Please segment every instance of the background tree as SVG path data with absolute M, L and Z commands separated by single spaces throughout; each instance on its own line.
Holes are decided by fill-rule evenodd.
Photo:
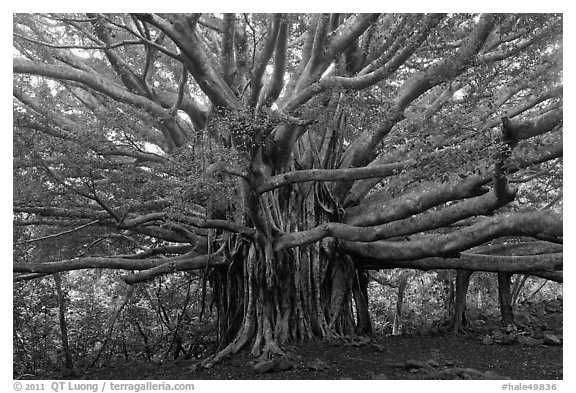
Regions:
M 14 15 L 14 222 L 16 229 L 14 274 L 17 281 L 70 270 L 100 268 L 127 270 L 123 280 L 131 285 L 179 271 L 202 270 L 212 289 L 222 350 L 209 363 L 249 345 L 254 355 L 281 354 L 280 343 L 370 330 L 365 271 L 391 268 L 458 269 L 530 274 L 562 281 L 562 16 L 546 14 L 309 14 L 61 14 L 27 15 Z M 82 239 L 71 256 L 33 258 L 38 244 L 62 236 Z

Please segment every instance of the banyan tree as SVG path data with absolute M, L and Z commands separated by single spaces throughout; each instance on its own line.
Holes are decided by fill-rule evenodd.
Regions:
M 21 281 L 77 269 L 122 269 L 128 286 L 195 269 L 207 277 L 207 289 L 217 311 L 220 351 L 209 363 L 247 347 L 255 356 L 280 354 L 283 343 L 371 332 L 367 285 L 369 270 L 397 268 L 423 269 L 457 269 L 461 290 L 472 271 L 498 272 L 504 305 L 511 274 L 524 273 L 562 282 L 562 15 L 545 14 L 15 14 L 13 29 L 14 246 L 22 256 L 13 264 L 14 280 Z M 55 236 L 84 236 L 75 258 L 27 259 L 39 244 Z M 91 252 L 92 244 L 120 240 L 130 252 L 118 254 L 103 246 Z

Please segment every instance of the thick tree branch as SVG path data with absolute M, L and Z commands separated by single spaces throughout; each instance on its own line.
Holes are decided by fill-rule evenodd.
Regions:
M 512 133 L 510 130 L 509 124 L 510 120 L 507 118 L 502 118 L 502 140 L 495 157 L 493 185 L 495 195 L 502 200 L 509 200 L 510 195 L 515 193 L 510 188 L 508 181 L 509 163 L 511 155 L 516 143 L 513 139 Z
M 337 87 L 347 89 L 361 90 L 373 85 L 389 76 L 401 66 L 427 38 L 431 30 L 439 23 L 443 16 L 433 14 L 427 18 L 426 26 L 410 39 L 404 46 L 402 50 L 396 51 L 393 57 L 389 61 L 382 64 L 375 62 L 376 69 L 369 72 L 350 77 L 342 76 L 334 76 L 328 75 L 322 78 L 317 82 L 307 87 L 292 98 L 283 106 L 283 110 L 288 111 L 294 110 L 299 106 L 307 102 L 313 97 L 328 89 Z
M 158 276 L 176 272 L 178 271 L 202 269 L 205 268 L 229 264 L 221 255 L 223 251 L 224 247 L 221 247 L 218 251 L 209 255 L 202 255 L 198 256 L 175 259 L 158 266 L 136 273 L 124 276 L 124 281 L 128 284 L 133 284 L 148 281 Z
M 119 228 L 126 229 L 137 227 L 141 225 L 146 224 L 157 221 L 164 221 L 166 214 L 159 212 L 157 213 L 152 213 L 132 218 L 125 218 L 118 224 Z
M 179 89 L 177 93 L 163 91 L 156 89 L 155 92 L 155 98 L 162 107 L 169 110 L 176 102 L 180 101 L 179 109 L 185 112 L 191 120 L 196 130 L 201 130 L 205 127 L 207 114 L 207 111 L 187 94 L 183 94 L 185 89 Z M 182 90 L 181 99 L 180 97 L 180 93 Z
M 334 58 L 343 52 L 346 48 L 366 31 L 378 18 L 380 14 L 376 13 L 371 14 L 358 14 L 349 18 L 334 31 L 327 36 L 327 48 L 328 46 L 327 54 L 328 58 Z
M 181 50 L 181 58 L 191 74 L 197 82 L 199 86 L 215 106 L 223 108 L 239 108 L 239 102 L 232 90 L 212 65 L 210 56 L 205 50 L 205 46 L 195 27 L 196 23 L 189 23 L 189 19 L 186 15 L 176 14 L 167 15 L 166 19 L 154 14 L 139 14 L 138 18 L 155 26 L 167 34 Z
M 344 249 L 348 252 L 368 258 L 396 261 L 421 259 L 426 257 L 451 256 L 494 239 L 505 236 L 529 236 L 539 238 L 562 238 L 562 215 L 549 211 L 544 212 L 520 213 L 508 213 L 484 220 L 479 223 L 445 235 L 434 236 L 421 239 L 402 242 L 390 242 L 380 241 L 369 243 L 341 242 Z
M 56 262 L 38 263 L 14 263 L 13 268 L 14 273 L 43 273 L 50 274 L 60 272 L 75 270 L 95 268 L 118 269 L 131 270 L 148 269 L 170 261 L 166 259 L 149 259 L 145 260 L 108 257 L 93 257 L 89 258 L 76 259 L 68 260 L 64 260 Z
M 556 271 L 552 272 L 546 271 L 536 271 L 532 272 L 521 272 L 523 273 L 553 281 L 560 283 L 563 283 L 563 271 Z
M 180 79 L 178 86 L 178 92 L 175 100 L 173 104 L 168 113 L 168 117 L 174 117 L 179 109 L 181 107 L 188 77 L 188 72 L 184 66 L 182 68 Z
M 225 13 L 223 21 L 223 28 L 222 49 L 220 62 L 222 70 L 222 75 L 225 82 L 231 87 L 233 82 L 235 69 L 234 54 L 235 23 L 236 21 L 235 14 L 231 13 Z
M 477 195 L 478 192 L 483 193 L 482 186 L 492 181 L 492 171 L 486 171 L 481 174 L 468 177 L 467 179 L 448 182 L 443 184 L 427 183 L 407 194 L 403 194 L 399 197 L 391 200 L 384 196 L 379 203 L 379 191 L 371 195 L 371 202 L 357 206 L 347 208 L 343 221 L 349 225 L 364 226 L 379 224 L 408 216 L 449 201 Z M 519 170 L 563 156 L 563 145 L 561 140 L 556 140 L 534 148 L 527 147 L 523 148 L 517 147 L 513 158 L 513 164 L 509 170 L 509 175 Z
M 103 78 L 102 76 L 67 67 L 36 63 L 20 58 L 13 58 L 13 72 L 18 73 L 36 75 L 50 78 L 76 81 L 108 96 L 118 101 L 131 104 L 146 110 L 161 117 L 165 117 L 167 113 L 163 108 L 146 98 L 129 92 L 112 82 Z
M 319 20 L 314 33 L 314 38 L 311 49 L 310 58 L 306 67 L 309 71 L 308 74 L 311 75 L 316 68 L 324 59 L 324 53 L 326 37 L 328 32 L 329 18 L 329 14 L 322 14 Z
M 521 274 L 529 274 L 561 282 L 562 280 L 563 254 L 545 254 L 533 256 L 492 256 L 467 253 L 463 253 L 457 258 L 449 258 L 433 257 L 416 260 L 386 260 L 375 258 L 370 258 L 362 259 L 360 264 L 366 268 L 373 269 L 407 268 L 424 270 L 426 271 L 436 269 L 462 269 L 478 271 L 514 273 Z
M 250 97 L 248 103 L 252 107 L 256 105 L 263 85 L 263 76 L 267 65 L 273 55 L 283 19 L 282 14 L 276 14 L 269 20 L 268 27 L 268 31 L 266 39 L 260 51 L 257 55 L 253 68 L 251 78 L 251 88 Z
M 302 59 L 301 66 L 293 77 L 293 81 L 288 85 L 287 90 L 289 93 L 286 97 L 288 101 L 290 95 L 291 96 L 300 92 L 319 79 L 329 64 L 329 60 L 325 56 L 325 42 L 329 26 L 329 14 L 318 14 L 315 20 L 315 31 L 309 30 L 310 40 L 305 47 L 305 52 Z M 279 104 L 279 108 L 283 111 L 287 111 L 287 100 Z
M 105 144 L 97 145 L 88 142 L 81 138 L 83 131 L 83 126 L 71 120 L 48 108 L 41 103 L 20 91 L 14 90 L 14 96 L 24 104 L 35 110 L 47 118 L 51 122 L 55 123 L 59 128 L 51 126 L 48 122 L 43 123 L 39 123 L 31 121 L 20 121 L 19 119 L 15 122 L 15 126 L 29 127 L 52 136 L 66 140 L 73 141 L 79 145 L 90 149 L 103 156 L 120 156 L 131 157 L 143 162 L 149 161 L 156 162 L 164 162 L 164 158 L 156 154 L 137 150 L 131 150 L 119 147 L 106 146 Z
M 511 119 L 509 120 L 507 129 L 509 130 L 511 139 L 515 142 L 525 139 L 527 139 L 550 132 L 556 127 L 563 123 L 563 109 L 557 109 L 536 117 L 523 120 L 519 120 Z
M 382 123 L 375 128 L 363 133 L 349 146 L 344 155 L 340 164 L 340 168 L 360 167 L 366 165 L 374 159 L 374 150 L 384 137 L 389 134 L 395 125 L 400 121 L 404 119 L 404 115 L 400 112 L 395 111 L 386 115 Z M 336 192 L 337 195 L 343 195 L 349 190 L 352 184 L 343 184 Z
M 390 238 L 404 236 L 433 229 L 439 228 L 472 216 L 489 214 L 508 202 L 499 200 L 493 191 L 483 195 L 454 204 L 439 210 L 427 211 L 417 215 L 377 226 L 361 227 L 338 223 L 327 223 L 313 229 L 284 235 L 277 239 L 274 244 L 275 249 L 279 250 L 291 247 L 313 243 L 326 237 L 332 237 L 343 240 L 362 242 L 368 242 Z
M 433 183 L 427 183 L 408 193 L 406 193 L 397 198 L 353 207 L 347 209 L 343 219 L 345 223 L 358 226 L 370 226 L 404 218 L 423 211 L 435 206 L 451 201 L 480 195 L 487 192 L 481 187 L 492 179 L 492 175 L 488 173 L 484 175 L 473 175 L 464 180 L 448 182 L 443 184 Z
M 404 161 L 400 162 L 371 167 L 336 169 L 317 169 L 303 170 L 285 173 L 271 177 L 262 184 L 257 187 L 257 192 L 261 193 L 273 190 L 286 185 L 296 183 L 312 181 L 333 181 L 354 180 L 375 177 L 382 178 L 396 173 L 412 163 L 412 161 Z
M 44 116 L 52 122 L 56 123 L 64 130 L 72 132 L 72 131 L 76 131 L 81 127 L 77 123 L 55 111 L 50 109 L 29 95 L 14 87 L 13 90 L 13 95 L 21 102 Z M 60 137 L 60 138 L 68 140 L 78 140 L 73 135 L 62 131 L 54 129 L 51 135 Z
M 143 81 L 138 77 L 137 73 L 130 64 L 129 64 L 116 52 L 110 49 L 105 49 L 104 52 L 112 67 L 119 76 L 125 86 L 133 93 L 141 95 L 147 95 L 148 90 Z M 90 19 L 95 32 L 99 39 L 108 46 L 110 45 L 112 39 L 110 35 L 110 25 L 105 19 L 96 14 L 87 13 L 87 15 Z
M 560 27 L 556 24 L 551 24 L 538 31 L 535 35 L 516 42 L 512 44 L 508 48 L 486 53 L 479 56 L 476 61 L 479 63 L 487 63 L 499 61 L 507 59 L 546 38 L 555 30 Z M 514 35 L 509 36 L 501 41 L 504 42 L 511 41 L 514 37 Z
M 346 208 L 357 205 L 382 179 L 373 178 L 371 179 L 364 179 L 356 181 L 346 196 L 346 197 L 342 203 L 342 207 Z M 371 162 L 368 165 L 368 167 L 377 166 L 398 161 L 400 159 L 409 159 L 410 151 L 409 146 L 405 145 L 386 154 L 382 153 Z
M 562 253 L 563 249 L 563 245 L 544 241 L 523 241 L 521 242 L 483 245 L 472 249 L 469 252 L 476 254 L 496 255 L 505 256 L 523 256 L 545 254 L 549 254 Z
M 402 111 L 414 100 L 434 86 L 446 80 L 454 77 L 460 74 L 468 68 L 483 45 L 493 26 L 494 22 L 494 15 L 486 14 L 481 17 L 473 31 L 466 38 L 453 56 L 438 62 L 431 66 L 426 70 L 413 75 L 402 87 L 398 95 L 396 102 L 396 110 Z
M 310 59 L 316 30 L 319 23 L 323 16 L 322 14 L 313 14 L 306 31 L 303 35 L 305 39 L 305 43 L 302 49 L 302 53 L 299 64 L 295 71 L 291 75 L 290 79 L 285 88 L 286 93 L 283 99 L 277 104 L 283 111 L 286 103 L 296 90 L 303 73 Z
M 555 139 L 550 142 L 535 147 L 533 146 L 516 146 L 515 153 L 513 156 L 513 165 L 510 169 L 510 173 L 513 173 L 520 169 L 527 168 L 531 166 L 555 159 L 563 156 L 563 149 L 562 134 L 554 135 Z
M 511 256 L 489 255 L 470 253 L 462 253 L 461 257 L 471 264 L 481 263 L 499 265 L 504 265 L 501 271 L 506 271 L 510 272 L 521 268 L 525 271 L 553 271 L 562 270 L 563 266 L 563 253 L 544 254 L 520 256 Z
M 225 230 L 230 232 L 239 233 L 247 236 L 252 238 L 256 235 L 256 231 L 252 228 L 245 227 L 228 221 L 222 220 L 204 220 L 186 216 L 172 215 L 171 218 L 175 220 L 198 228 L 213 229 L 220 229 Z
M 563 93 L 563 86 L 558 86 L 528 100 L 522 99 L 519 105 L 514 106 L 506 110 L 503 114 L 504 117 L 513 118 L 533 108 L 537 105 L 548 100 L 555 98 L 562 97 Z M 496 97 L 497 101 L 495 105 L 498 108 L 502 107 L 510 99 L 524 88 L 521 83 L 518 83 L 521 87 L 508 90 L 503 94 Z M 480 122 L 474 125 L 474 127 L 481 127 L 481 129 L 486 130 L 499 125 L 502 116 L 500 117 L 495 117 L 487 121 Z M 537 118 L 532 117 L 521 121 L 526 122 L 533 121 Z M 520 120 L 514 119 L 515 123 Z M 528 139 L 530 137 L 528 133 L 527 135 Z
M 278 98 L 282 90 L 284 83 L 284 77 L 286 69 L 286 63 L 288 35 L 288 24 L 286 21 L 282 21 L 280 25 L 274 53 L 274 66 L 272 75 L 267 84 L 259 100 L 259 106 L 267 105 Z
M 97 268 L 101 269 L 136 270 L 142 270 L 146 272 L 141 277 L 138 274 L 127 276 L 127 282 L 133 279 L 135 283 L 140 278 L 147 277 L 146 280 L 169 271 L 190 270 L 204 268 L 207 262 L 210 266 L 224 263 L 221 259 L 212 260 L 222 253 L 222 249 L 215 253 L 210 255 L 198 255 L 195 250 L 182 255 L 170 258 L 160 258 L 142 259 L 142 255 L 138 254 L 128 257 L 92 257 L 59 261 L 55 262 L 37 263 L 13 263 L 13 273 L 20 273 L 49 274 L 66 271 Z M 150 252 L 150 255 L 157 254 Z

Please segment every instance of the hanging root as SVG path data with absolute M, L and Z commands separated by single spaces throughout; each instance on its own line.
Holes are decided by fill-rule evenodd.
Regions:
M 254 334 L 254 313 L 249 311 L 246 316 L 241 329 L 234 341 L 232 342 L 214 356 L 206 359 L 202 362 L 202 367 L 209 368 L 215 364 L 220 362 L 227 357 L 240 351 L 248 342 Z M 252 300 L 248 304 L 253 305 Z

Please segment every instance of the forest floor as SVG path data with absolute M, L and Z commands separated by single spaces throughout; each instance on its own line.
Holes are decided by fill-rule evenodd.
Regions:
M 514 326 L 502 326 L 496 318 L 475 321 L 465 335 L 457 335 L 440 332 L 436 329 L 415 334 L 395 336 L 353 337 L 330 341 L 320 341 L 282 347 L 287 354 L 286 358 L 259 362 L 246 351 L 232 356 L 210 368 L 201 368 L 199 360 L 184 359 L 158 365 L 144 364 L 100 368 L 81 375 L 79 379 L 191 380 L 266 379 L 386 379 L 406 380 L 411 379 L 494 379 L 555 380 L 563 378 L 562 315 L 562 300 L 553 300 L 520 306 Z

